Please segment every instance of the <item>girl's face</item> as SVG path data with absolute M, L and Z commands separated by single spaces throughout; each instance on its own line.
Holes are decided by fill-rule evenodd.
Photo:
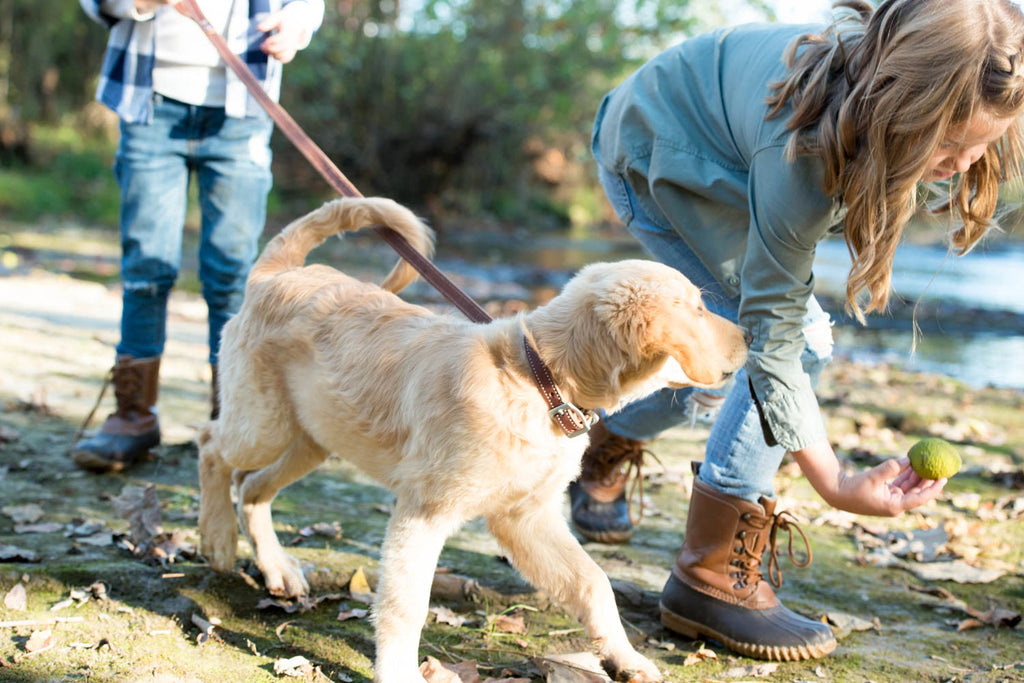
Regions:
M 945 180 L 957 173 L 967 172 L 970 166 L 980 159 L 990 145 L 1002 137 L 1015 119 L 1011 118 L 994 118 L 984 112 L 978 112 L 967 123 L 952 127 L 947 132 L 945 137 L 929 159 L 921 179 L 926 182 Z

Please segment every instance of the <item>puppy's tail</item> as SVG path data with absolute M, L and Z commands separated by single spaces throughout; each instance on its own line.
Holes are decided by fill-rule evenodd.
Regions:
M 378 225 L 389 227 L 401 235 L 420 253 L 429 258 L 433 252 L 433 232 L 407 208 L 387 198 L 341 198 L 326 203 L 318 209 L 292 222 L 268 243 L 250 272 L 249 283 L 255 283 L 290 269 L 303 266 L 307 255 L 326 238 L 338 233 Z M 380 287 L 392 292 L 399 292 L 417 277 L 415 269 L 404 260 L 399 260 Z

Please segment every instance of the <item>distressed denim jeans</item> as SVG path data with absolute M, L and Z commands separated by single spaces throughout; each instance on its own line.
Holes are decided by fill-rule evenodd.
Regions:
M 725 400 L 711 428 L 699 476 L 702 481 L 727 494 L 755 502 L 762 496 L 774 498 L 773 479 L 784 455 L 782 447 L 766 445 L 756 406 L 750 393 L 745 369 L 741 369 L 728 384 L 717 390 L 698 389 L 703 393 L 725 396 Z M 665 216 L 652 216 L 640 206 L 626 178 L 600 167 L 600 179 L 612 206 L 627 228 L 653 258 L 677 269 L 701 290 L 708 309 L 734 322 L 738 319 L 739 298 L 728 295 L 682 238 L 673 230 Z M 692 408 L 690 398 L 695 389 L 664 389 L 627 405 L 605 418 L 609 431 L 625 437 L 642 440 L 652 439 L 666 429 L 685 423 Z M 809 342 L 802 355 L 804 369 L 815 382 L 832 354 L 831 321 L 812 296 L 804 318 L 805 339 Z
M 156 95 L 151 124 L 121 124 L 121 138 L 113 169 L 121 194 L 120 225 L 121 229 L 123 301 L 120 342 L 116 352 L 142 358 L 162 354 L 166 339 L 167 300 L 181 268 L 183 231 L 190 182 L 197 181 L 201 220 L 198 273 L 208 310 L 210 362 L 215 363 L 223 324 L 241 307 L 246 278 L 258 252 L 258 241 L 265 224 L 267 197 L 272 186 L 269 143 L 273 125 L 269 117 L 238 119 L 226 117 L 222 108 L 190 105 Z

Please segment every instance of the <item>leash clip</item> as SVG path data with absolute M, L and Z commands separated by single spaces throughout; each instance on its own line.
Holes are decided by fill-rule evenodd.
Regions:
M 574 438 L 588 432 L 593 425 L 598 421 L 599 415 L 592 410 L 583 410 L 570 403 L 563 403 L 549 410 L 549 415 L 564 431 L 566 423 L 561 421 L 562 416 L 567 416 L 576 423 L 582 425 L 581 427 L 572 432 L 566 431 L 567 438 Z

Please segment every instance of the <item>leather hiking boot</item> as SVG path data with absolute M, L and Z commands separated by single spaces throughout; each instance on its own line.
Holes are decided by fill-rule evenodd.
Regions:
M 790 559 L 798 566 L 807 566 L 811 560 L 810 547 L 806 537 L 785 512 L 774 514 L 775 500 L 762 498 L 759 504 L 724 494 L 695 478 L 684 542 L 660 600 L 661 622 L 667 628 L 692 639 L 711 638 L 744 656 L 775 661 L 794 661 L 822 657 L 834 650 L 837 644 L 830 626 L 802 616 L 783 606 L 760 571 L 763 552 L 769 550 L 769 578 L 776 587 L 782 584 L 777 562 L 776 534 L 779 529 L 790 533 Z M 792 537 L 794 530 L 804 538 L 808 558 L 801 564 L 792 553 Z
M 614 434 L 600 421 L 590 430 L 590 444 L 583 455 L 581 476 L 570 484 L 571 517 L 574 528 L 587 539 L 603 543 L 623 543 L 629 541 L 640 518 L 633 520 L 626 490 L 628 479 L 634 477 L 634 488 L 640 487 L 640 517 L 643 500 L 641 466 L 645 451 L 643 447 L 647 443 Z
M 72 448 L 71 457 L 78 466 L 95 472 L 115 472 L 120 471 L 144 459 L 152 448 L 160 443 L 160 429 L 155 405 L 157 400 L 160 357 L 141 359 L 119 354 L 108 382 L 113 385 L 116 402 L 116 411 L 108 416 L 97 432 L 91 436 L 77 441 Z

